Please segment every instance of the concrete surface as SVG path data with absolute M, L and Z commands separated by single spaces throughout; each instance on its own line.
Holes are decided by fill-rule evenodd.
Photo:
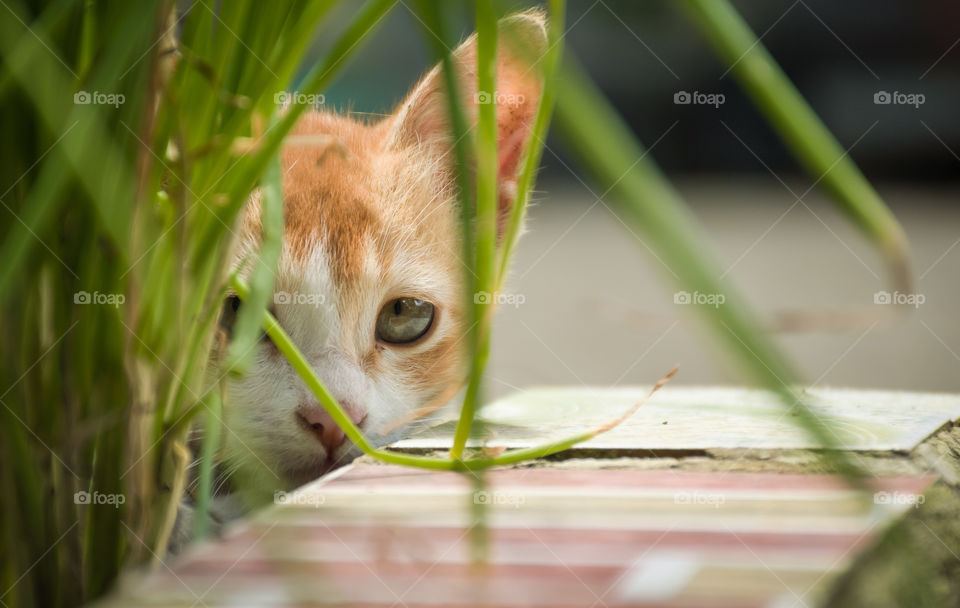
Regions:
M 858 231 L 814 189 L 800 202 L 772 177 L 739 180 L 701 177 L 676 180 L 708 235 L 709 246 L 733 283 L 767 322 L 781 311 L 868 311 L 844 320 L 845 328 L 778 334 L 777 339 L 800 369 L 809 385 L 952 392 L 960 391 L 960 326 L 957 322 L 960 296 L 960 209 L 954 204 L 960 191 L 946 186 L 922 188 L 879 183 L 878 188 L 901 221 L 911 241 L 917 290 L 926 300 L 913 313 L 888 323 L 876 323 L 868 315 L 876 312 L 875 293 L 889 288 L 879 257 Z M 671 384 L 744 384 L 747 379 L 683 305 L 675 305 L 671 273 L 648 252 L 641 238 L 628 232 L 611 209 L 573 178 L 563 182 L 541 183 L 506 291 L 524 296 L 523 304 L 502 306 L 495 326 L 488 390 L 493 399 L 533 385 L 596 385 L 651 384 L 677 363 L 681 370 Z M 798 195 L 808 189 L 810 180 L 785 180 Z
M 619 453 L 642 452 L 672 453 L 714 449 L 815 449 L 821 446 L 785 407 L 777 395 L 769 391 L 725 388 L 673 386 L 669 384 L 646 400 L 650 387 L 547 387 L 519 391 L 487 405 L 482 411 L 483 431 L 467 445 L 513 449 L 526 448 L 564 439 L 613 422 L 642 402 L 640 407 L 614 428 L 572 448 L 571 452 L 606 450 Z M 807 402 L 820 421 L 827 427 L 838 448 L 853 451 L 910 451 L 942 427 L 960 419 L 960 395 L 816 388 L 806 391 Z M 392 444 L 397 449 L 440 449 L 451 446 L 458 412 L 449 412 L 449 420 L 417 433 L 414 437 Z

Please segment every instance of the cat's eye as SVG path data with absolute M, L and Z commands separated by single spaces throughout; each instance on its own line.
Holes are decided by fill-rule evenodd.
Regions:
M 406 344 L 414 342 L 426 334 L 433 322 L 435 314 L 435 307 L 430 302 L 412 298 L 399 298 L 394 300 L 387 302 L 379 313 L 376 326 L 376 337 L 384 342 L 395 344 Z
M 241 299 L 235 295 L 231 295 L 225 299 L 222 307 L 218 323 L 221 328 L 226 334 L 228 338 L 232 338 L 233 329 L 236 323 L 238 313 L 241 307 L 242 303 Z M 267 334 L 261 330 L 260 335 L 260 340 L 268 340 Z
M 220 327 L 230 336 L 234 327 L 241 302 L 240 297 L 233 295 L 226 298 L 224 301 L 219 320 Z

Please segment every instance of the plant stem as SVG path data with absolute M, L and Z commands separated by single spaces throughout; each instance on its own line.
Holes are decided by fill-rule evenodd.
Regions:
M 205 538 L 209 532 L 209 509 L 213 488 L 213 473 L 215 466 L 215 456 L 220 442 L 222 401 L 221 397 L 222 387 L 220 391 L 212 390 L 205 396 L 204 404 L 206 415 L 203 426 L 204 432 L 201 453 L 197 497 L 193 523 L 193 531 L 195 539 L 199 540 Z
M 498 174 L 497 125 L 495 97 L 497 62 L 497 14 L 491 0 L 478 0 L 476 4 L 477 38 L 477 90 L 488 94 L 489 103 L 479 103 L 475 146 L 477 191 L 476 202 L 476 253 L 474 267 L 474 292 L 467 305 L 473 307 L 475 339 L 468 384 L 456 429 L 450 455 L 454 459 L 460 459 L 471 431 L 482 387 L 482 377 L 489 354 L 490 315 L 493 309 L 488 299 L 477 298 L 477 293 L 494 291 L 494 270 L 497 236 Z
M 520 174 L 517 184 L 517 199 L 512 208 L 506 231 L 502 238 L 499 266 L 496 281 L 496 291 L 500 290 L 505 280 L 509 263 L 525 217 L 536 173 L 539 167 L 547 131 L 554 110 L 556 90 L 555 76 L 563 53 L 563 33 L 565 21 L 565 0 L 550 0 L 550 19 L 548 25 L 548 44 L 546 53 L 542 60 L 542 92 L 530 139 L 523 157 Z
M 269 305 L 274 292 L 275 272 L 281 253 L 284 229 L 283 188 L 283 174 L 279 152 L 277 152 L 266 167 L 261 186 L 261 211 L 262 237 L 259 251 L 252 260 L 248 283 L 251 288 L 243 307 L 239 311 L 224 366 L 233 374 L 241 374 L 245 372 L 254 351 L 254 346 L 259 339 L 262 313 Z

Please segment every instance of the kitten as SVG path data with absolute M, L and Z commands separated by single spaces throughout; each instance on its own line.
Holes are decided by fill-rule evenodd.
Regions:
M 469 331 L 464 295 L 458 202 L 442 72 L 439 66 L 430 71 L 392 115 L 372 125 L 331 113 L 315 112 L 303 116 L 283 149 L 285 233 L 271 310 L 336 399 L 374 444 L 386 445 L 406 435 L 410 426 L 393 427 L 421 407 L 449 402 L 466 380 L 465 334 Z M 271 489 L 298 486 L 360 455 L 276 348 L 266 338 L 258 346 L 246 376 L 228 380 L 225 416 L 224 450 L 227 468 L 245 471 L 255 485 Z M 500 22 L 497 93 L 483 94 L 476 91 L 476 37 L 468 38 L 454 53 L 463 105 L 471 124 L 475 123 L 478 103 L 497 102 L 500 229 L 516 197 L 516 181 L 522 150 L 528 144 L 541 90 L 540 69 L 504 39 L 519 40 L 539 58 L 546 47 L 546 35 L 543 14 L 531 12 L 511 16 Z M 257 252 L 260 237 L 259 198 L 254 194 L 241 222 L 233 267 Z M 232 297 L 225 303 L 222 323 L 228 327 L 240 303 Z M 215 378 L 222 375 L 215 357 L 210 370 Z

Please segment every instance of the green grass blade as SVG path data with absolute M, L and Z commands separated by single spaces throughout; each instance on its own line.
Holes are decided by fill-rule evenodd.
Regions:
M 524 221 L 536 174 L 539 168 L 547 132 L 554 109 L 556 92 L 555 76 L 563 53 L 563 33 L 565 25 L 565 0 L 549 0 L 549 11 L 547 50 L 540 63 L 543 77 L 543 89 L 531 135 L 531 141 L 524 153 L 520 174 L 517 184 L 517 199 L 511 211 L 506 230 L 502 240 L 496 291 L 500 290 L 506 277 L 510 261 Z
M 198 478 L 198 482 L 193 524 L 193 532 L 196 539 L 200 540 L 206 538 L 209 533 L 209 509 L 213 491 L 213 474 L 216 464 L 216 455 L 220 442 L 222 422 L 222 408 L 221 391 L 215 390 L 210 391 L 204 401 L 205 417 L 203 424 L 204 433 L 201 450 Z
M 856 469 L 846 456 L 834 450 L 838 438 L 808 407 L 795 386 L 797 375 L 778 349 L 754 322 L 755 318 L 731 286 L 719 280 L 720 272 L 702 246 L 707 240 L 677 192 L 635 139 L 628 127 L 579 66 L 571 63 L 565 66 L 558 79 L 556 122 L 568 144 L 568 148 L 592 174 L 595 180 L 612 195 L 624 220 L 642 234 L 684 289 L 707 294 L 723 294 L 726 302 L 718 307 L 699 307 L 717 337 L 738 360 L 743 368 L 761 385 L 777 393 L 796 416 L 795 420 L 821 445 L 828 449 L 834 465 L 844 473 L 854 474 Z
M 732 72 L 748 95 L 774 128 L 783 142 L 810 175 L 819 180 L 838 205 L 880 248 L 886 260 L 895 286 L 901 291 L 912 292 L 912 285 L 907 238 L 902 227 L 876 191 L 798 91 L 744 20 L 727 0 L 684 0 L 683 4 L 723 60 L 730 63 Z
M 497 231 L 498 183 L 498 164 L 496 103 L 478 104 L 476 135 L 474 142 L 476 165 L 476 210 L 474 223 L 475 249 L 473 272 L 474 293 L 494 291 Z M 471 430 L 482 387 L 483 372 L 489 356 L 489 338 L 492 307 L 478 301 L 471 295 L 466 304 L 473 307 L 475 340 L 471 360 L 468 384 L 456 429 L 450 455 L 454 459 L 461 458 Z M 476 5 L 477 53 L 477 91 L 496 92 L 496 85 L 498 32 L 497 27 L 497 13 L 491 0 L 477 0 Z
M 7 234 L 0 246 L 0 259 L 5 260 L 0 270 L 0 293 L 7 293 L 11 286 L 26 269 L 23 263 L 32 249 L 43 243 L 37 234 L 44 234 L 55 213 L 55 203 L 68 183 L 63 177 L 67 170 L 65 158 L 60 154 L 56 154 L 41 168 L 41 176 L 36 187 L 30 191 L 24 203 L 24 209 L 19 220 Z
M 263 313 L 270 304 L 274 289 L 275 272 L 281 253 L 284 228 L 283 193 L 283 174 L 280 155 L 278 152 L 264 174 L 261 191 L 261 212 L 262 238 L 259 254 L 252 260 L 248 282 L 250 290 L 238 314 L 225 364 L 232 373 L 244 373 L 253 354 L 255 344 L 259 340 Z
M 350 440 L 366 453 L 371 453 L 374 448 L 356 425 L 328 391 L 299 350 L 276 320 L 268 311 L 262 309 L 261 322 L 264 330 L 294 369 L 305 381 L 320 403 Z M 230 285 L 241 299 L 246 302 L 250 295 L 250 288 L 240 278 L 233 276 L 230 281 Z
M 227 158 L 211 169 L 211 174 L 220 175 L 226 172 L 231 176 L 225 183 L 228 202 L 214 211 L 214 217 L 208 219 L 200 229 L 201 234 L 197 239 L 196 259 L 204 259 L 210 255 L 210 250 L 217 241 L 216 236 L 224 224 L 229 225 L 245 202 L 248 194 L 270 160 L 279 150 L 283 140 L 293 127 L 298 119 L 309 106 L 300 102 L 292 104 L 277 124 L 264 134 L 256 151 L 240 162 Z M 347 63 L 349 56 L 355 52 L 365 38 L 376 29 L 386 15 L 396 4 L 396 0 L 369 0 L 326 54 L 323 60 L 317 63 L 304 79 L 299 90 L 306 95 L 320 93 Z

